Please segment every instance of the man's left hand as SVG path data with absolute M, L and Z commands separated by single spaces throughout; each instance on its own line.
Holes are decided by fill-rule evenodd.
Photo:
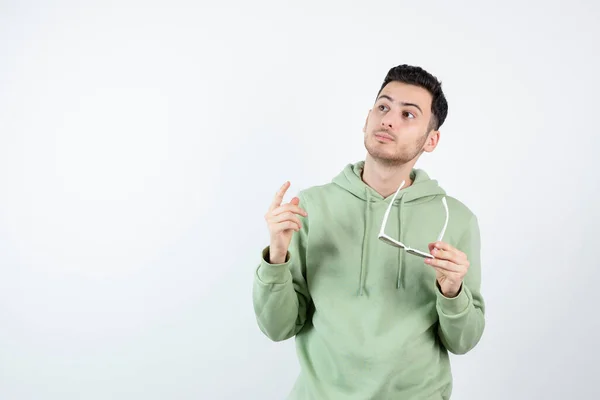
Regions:
M 469 267 L 469 263 L 467 255 L 450 245 L 441 241 L 429 244 L 429 251 L 435 258 L 426 258 L 425 263 L 432 266 L 436 271 L 436 278 L 443 295 L 450 298 L 456 297 L 459 293 L 465 276 Z

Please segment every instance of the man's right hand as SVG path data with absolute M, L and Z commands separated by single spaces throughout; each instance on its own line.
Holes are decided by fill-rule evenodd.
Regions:
M 270 246 L 269 251 L 271 264 L 284 264 L 293 233 L 298 231 L 302 228 L 300 220 L 297 215 L 308 216 L 305 210 L 299 208 L 299 198 L 295 197 L 288 203 L 282 205 L 283 197 L 290 186 L 290 182 L 286 182 L 276 194 L 274 199 L 268 211 L 265 216 L 270 234 Z

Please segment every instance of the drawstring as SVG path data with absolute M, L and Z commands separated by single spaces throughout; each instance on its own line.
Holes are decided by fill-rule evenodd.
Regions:
M 404 288 L 404 274 L 403 263 L 404 253 L 403 249 L 398 248 L 398 256 L 397 279 L 397 289 Z M 405 196 L 401 196 L 400 201 L 398 207 L 398 217 L 399 221 L 398 232 L 398 240 L 402 243 L 402 239 L 403 229 L 402 231 L 403 224 L 402 217 L 403 219 L 402 207 L 404 200 Z
M 359 288 L 359 295 L 362 296 L 363 294 L 364 284 L 365 280 L 367 256 L 368 250 L 368 244 L 370 239 L 369 235 L 370 231 L 370 219 L 371 199 L 371 195 L 368 189 L 365 190 L 367 199 L 366 199 L 365 222 L 365 235 L 363 235 L 363 245 L 361 259 L 360 277 Z
M 365 278 L 367 266 L 366 267 L 370 235 L 369 237 L 371 221 L 372 194 L 366 188 L 365 223 L 362 248 L 359 287 L 359 294 L 361 297 L 364 293 Z M 397 289 L 404 288 L 405 284 L 404 279 L 405 272 L 403 267 L 404 259 L 404 252 L 402 249 L 398 249 L 397 282 Z M 402 242 L 404 213 L 401 211 L 405 200 L 405 196 L 401 196 L 398 200 L 393 199 L 390 201 L 397 201 L 398 205 L 398 221 L 399 219 L 397 239 Z

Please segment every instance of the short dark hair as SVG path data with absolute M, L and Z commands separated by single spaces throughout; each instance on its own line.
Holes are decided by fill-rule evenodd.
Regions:
M 443 92 L 441 82 L 434 76 L 420 67 L 404 64 L 393 67 L 389 70 L 377 95 L 377 98 L 387 84 L 391 82 L 396 81 L 421 87 L 427 90 L 432 96 L 432 106 L 431 104 L 432 117 L 428 130 L 438 130 L 442 125 L 447 117 L 448 109 L 447 101 Z

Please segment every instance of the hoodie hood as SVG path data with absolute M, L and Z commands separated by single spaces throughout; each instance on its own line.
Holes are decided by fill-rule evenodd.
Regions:
M 359 294 L 363 295 L 367 265 L 367 259 L 370 249 L 371 236 L 377 237 L 380 228 L 379 221 L 372 221 L 372 208 L 375 203 L 382 202 L 389 204 L 393 194 L 385 198 L 365 183 L 362 179 L 362 173 L 365 161 L 360 161 L 353 164 L 349 164 L 334 178 L 332 182 L 364 202 L 364 218 L 365 224 L 364 229 L 365 233 L 363 242 L 359 290 Z M 409 176 L 413 182 L 410 186 L 400 190 L 393 204 L 398 207 L 398 219 L 396 226 L 398 240 L 404 243 L 404 225 L 406 210 L 402 207 L 407 204 L 416 204 L 433 200 L 439 196 L 443 196 L 447 193 L 439 186 L 437 181 L 430 178 L 424 170 L 414 168 Z M 404 287 L 404 263 L 405 253 L 403 249 L 398 249 L 398 258 L 396 288 L 399 289 Z M 393 221 L 389 220 L 387 226 L 392 227 Z
M 362 172 L 364 168 L 364 160 L 353 164 L 349 164 L 334 178 L 332 182 L 359 198 L 363 200 L 380 201 L 386 200 L 385 198 L 370 187 L 362 180 Z M 404 198 L 403 203 L 409 203 L 427 201 L 436 196 L 447 194 L 438 184 L 437 180 L 431 179 L 425 171 L 420 169 L 414 169 L 409 176 L 413 182 L 411 186 L 401 190 L 396 200 L 396 204 L 400 203 L 400 198 Z

